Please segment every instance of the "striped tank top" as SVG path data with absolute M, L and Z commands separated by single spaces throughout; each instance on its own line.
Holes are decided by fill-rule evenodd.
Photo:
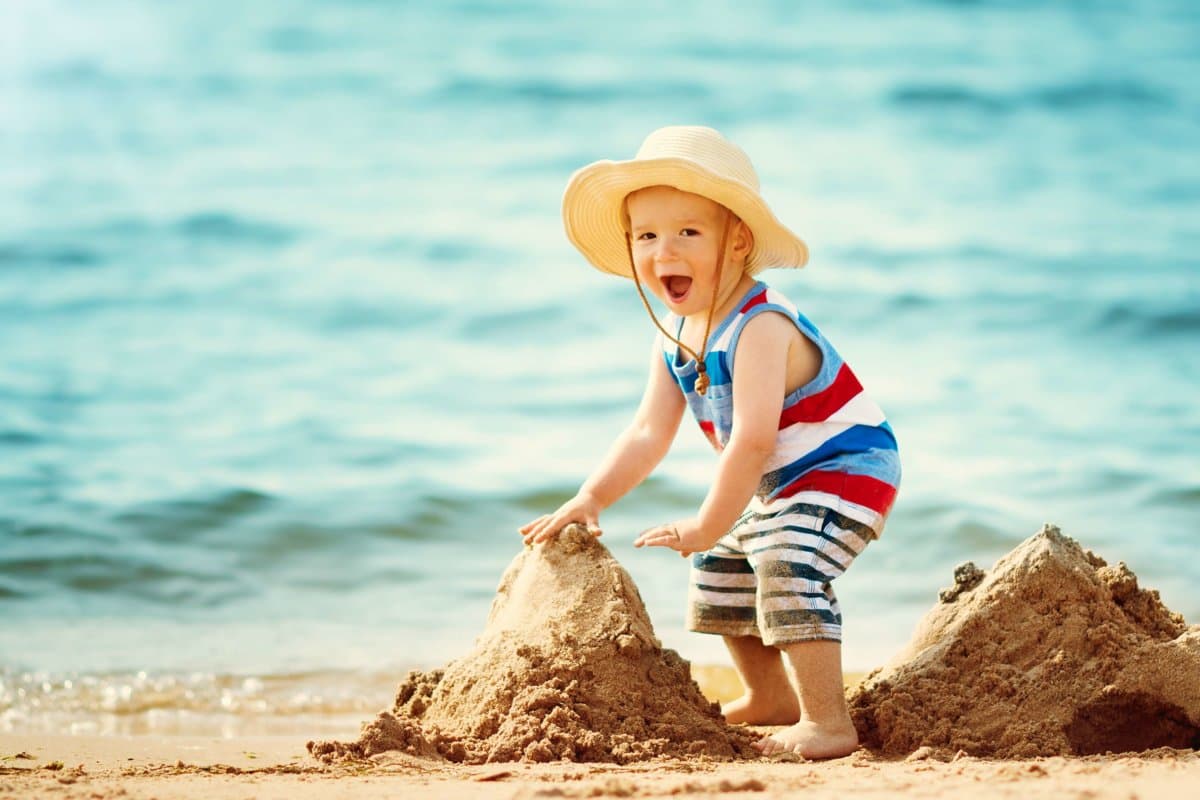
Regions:
M 896 439 L 879 406 L 868 397 L 853 372 L 815 326 L 783 294 L 759 281 L 712 331 L 705 363 L 711 386 L 703 396 L 695 391 L 697 372 L 695 360 L 681 358 L 678 346 L 664 337 L 663 356 L 700 427 L 718 453 L 726 446 L 732 433 L 734 358 L 738 339 L 746 323 L 756 315 L 773 311 L 785 315 L 819 348 L 823 360 L 817 377 L 785 397 L 779 422 L 775 450 L 769 458 L 756 497 L 765 503 L 807 492 L 827 493 L 869 510 L 881 519 L 887 516 L 897 493 L 901 471 Z M 673 314 L 666 315 L 666 326 L 674 325 L 677 338 L 684 320 Z

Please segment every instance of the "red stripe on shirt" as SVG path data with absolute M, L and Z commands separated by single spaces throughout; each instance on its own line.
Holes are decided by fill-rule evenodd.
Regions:
M 850 502 L 867 507 L 884 516 L 888 515 L 898 490 L 890 484 L 870 476 L 831 471 L 813 470 L 801 476 L 781 490 L 776 497 L 791 497 L 803 491 L 818 491 L 836 495 Z
M 709 420 L 699 420 L 699 426 L 713 447 L 719 452 L 724 449 L 718 439 L 716 434 L 714 422 Z
M 739 311 L 740 314 L 743 314 L 756 306 L 767 302 L 767 290 L 764 289 L 763 291 L 756 295 L 744 304 Z
M 823 422 L 863 390 L 862 386 L 847 364 L 843 363 L 832 384 L 824 390 L 812 396 L 805 398 L 783 410 L 780 417 L 779 430 L 799 422 Z

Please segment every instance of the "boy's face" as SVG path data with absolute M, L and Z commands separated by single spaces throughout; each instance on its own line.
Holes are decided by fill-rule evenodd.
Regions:
M 725 267 L 722 271 L 717 303 L 721 303 L 725 296 L 742 278 L 744 262 L 752 243 L 748 229 L 723 206 L 707 198 L 666 186 L 654 186 L 631 193 L 626 200 L 630 222 L 634 266 L 642 283 L 673 312 L 681 316 L 707 313 L 712 300 L 720 242 L 724 226 L 729 225 Z

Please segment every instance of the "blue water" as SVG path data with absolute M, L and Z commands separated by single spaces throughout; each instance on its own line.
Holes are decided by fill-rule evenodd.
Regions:
M 360 717 L 383 702 L 403 669 L 437 665 L 466 650 L 482 627 L 500 572 L 521 547 L 515 527 L 570 496 L 636 407 L 653 332 L 630 285 L 590 270 L 562 235 L 558 201 L 570 172 L 593 159 L 630 157 L 646 133 L 663 124 L 713 124 L 751 153 L 775 211 L 811 244 L 809 269 L 767 273 L 829 336 L 887 412 L 902 444 L 905 484 L 886 533 L 840 582 L 849 669 L 871 669 L 900 647 L 961 560 L 989 564 L 1048 520 L 1111 561 L 1123 560 L 1191 622 L 1200 621 L 1200 148 L 1200 12 L 1190 3 L 792 3 L 606 4 L 603 11 L 553 3 L 199 2 L 170 4 L 23 0 L 7 7 L 0 31 L 0 730 L 195 730 L 246 731 L 246 718 Z M 606 542 L 637 579 L 662 639 L 695 661 L 723 662 L 720 640 L 682 632 L 686 567 L 673 553 L 634 551 L 637 531 L 696 510 L 715 464 L 700 433 L 688 425 L 657 475 L 605 515 Z

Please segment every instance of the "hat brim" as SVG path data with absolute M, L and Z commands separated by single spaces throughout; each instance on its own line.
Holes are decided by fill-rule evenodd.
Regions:
M 598 270 L 631 279 L 631 266 L 626 244 L 625 199 L 632 192 L 652 186 L 664 185 L 705 197 L 725 206 L 749 226 L 755 242 L 744 267 L 748 275 L 773 267 L 803 268 L 809 257 L 805 242 L 780 222 L 756 190 L 737 181 L 717 176 L 689 159 L 673 158 L 636 159 L 625 161 L 599 161 L 580 169 L 572 176 L 564 193 L 562 207 L 564 226 L 569 239 Z

